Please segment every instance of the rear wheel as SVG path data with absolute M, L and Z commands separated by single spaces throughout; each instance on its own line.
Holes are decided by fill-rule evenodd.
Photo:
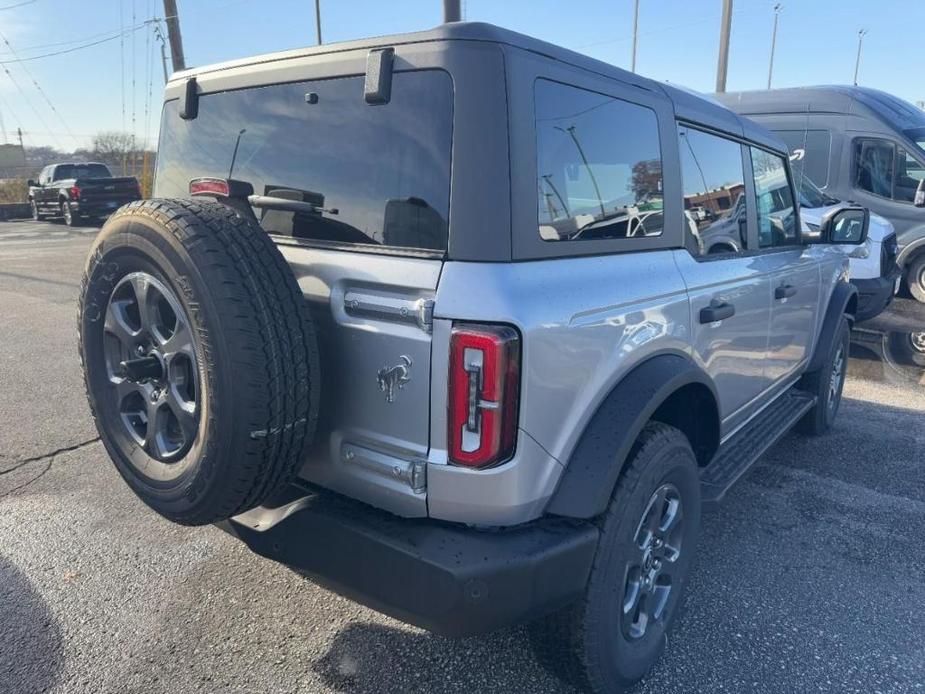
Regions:
M 817 400 L 816 404 L 804 417 L 798 425 L 798 429 L 804 433 L 812 435 L 820 435 L 828 431 L 833 424 L 839 408 L 846 377 L 850 344 L 850 325 L 847 318 L 842 316 L 828 356 L 823 366 L 818 370 L 804 375 L 800 385 L 802 389 L 816 396 Z
M 627 468 L 622 475 L 606 512 L 600 522 L 600 540 L 585 595 L 578 603 L 532 626 L 534 646 L 540 659 L 553 671 L 583 689 L 595 692 L 621 692 L 641 679 L 658 660 L 667 642 L 667 635 L 680 610 L 699 531 L 700 515 L 700 494 L 697 462 L 687 438 L 677 429 L 654 421 L 645 427 L 634 447 Z
M 67 226 L 75 226 L 77 222 L 77 216 L 74 214 L 70 204 L 66 199 L 60 202 L 61 212 L 61 216 L 63 217 L 64 221 Z
M 89 401 L 102 441 L 122 476 L 143 501 L 170 520 L 186 524 L 205 524 L 222 520 L 261 504 L 291 480 L 313 436 L 317 416 L 320 376 L 315 338 L 305 302 L 292 273 L 270 238 L 252 221 L 244 219 L 222 204 L 148 199 L 123 208 L 106 223 L 92 250 L 84 276 L 79 312 L 80 348 Z
M 925 302 L 925 253 L 922 253 L 909 264 L 906 275 L 906 283 L 913 298 L 920 302 Z

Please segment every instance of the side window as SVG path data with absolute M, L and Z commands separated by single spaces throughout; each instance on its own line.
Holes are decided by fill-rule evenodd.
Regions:
M 796 222 L 797 216 L 785 160 L 780 156 L 753 147 L 750 148 L 755 185 L 758 225 L 759 247 L 764 248 L 795 245 L 800 241 Z
M 881 197 L 892 198 L 893 173 L 895 148 L 891 142 L 883 140 L 857 140 L 855 147 L 856 186 L 860 189 Z
M 803 174 L 819 187 L 824 188 L 828 182 L 831 141 L 831 135 L 829 131 L 823 130 L 808 130 L 806 134 Z
M 894 200 L 911 203 L 915 201 L 915 196 L 921 181 L 925 178 L 925 168 L 921 163 L 902 148 L 899 148 L 896 163 L 896 170 L 894 190 Z
M 774 131 L 785 142 L 790 153 L 791 169 L 798 189 L 802 188 L 803 176 L 808 177 L 818 188 L 823 188 L 827 185 L 831 142 L 831 136 L 828 130 L 787 130 L 789 131 Z
M 537 179 L 539 234 L 545 241 L 559 241 L 639 238 L 661 235 L 663 224 L 662 164 L 657 117 L 654 111 L 646 107 L 581 89 L 539 79 L 535 87 L 537 143 Z
M 686 245 L 694 256 L 739 252 L 747 248 L 747 200 L 741 144 L 685 126 L 679 126 L 679 142 L 684 204 L 684 222 L 686 230 Z

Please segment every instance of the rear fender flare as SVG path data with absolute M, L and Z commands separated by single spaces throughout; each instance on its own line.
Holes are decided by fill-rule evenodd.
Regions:
M 673 353 L 654 356 L 637 366 L 612 389 L 592 417 L 573 451 L 557 488 L 547 508 L 548 513 L 583 519 L 592 518 L 604 512 L 634 444 L 642 430 L 662 404 L 673 394 L 688 384 L 704 385 L 712 395 L 714 403 L 719 403 L 715 387 L 707 374 L 688 357 Z M 718 442 L 718 420 L 715 434 Z

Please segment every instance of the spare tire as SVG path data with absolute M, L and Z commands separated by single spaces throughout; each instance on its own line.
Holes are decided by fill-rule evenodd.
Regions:
M 89 404 L 103 444 L 126 482 L 147 505 L 174 522 L 195 526 L 219 521 L 258 506 L 291 481 L 314 435 L 319 403 L 320 370 L 315 334 L 304 298 L 293 275 L 275 244 L 253 219 L 246 219 L 222 203 L 164 199 L 139 201 L 123 207 L 107 221 L 91 249 L 82 282 L 78 316 L 80 353 Z

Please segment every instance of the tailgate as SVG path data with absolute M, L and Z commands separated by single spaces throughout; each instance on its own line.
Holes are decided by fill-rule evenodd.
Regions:
M 395 257 L 283 245 L 279 246 L 310 305 L 318 336 L 323 374 L 321 408 L 316 442 L 301 472 L 302 478 L 405 516 L 426 515 L 423 473 L 429 442 L 431 355 L 431 313 L 442 261 L 434 259 Z
M 75 183 L 81 189 L 80 198 L 83 203 L 102 203 L 112 201 L 121 204 L 139 198 L 138 184 L 135 178 L 130 177 L 108 179 L 104 178 L 96 179 L 81 179 Z

